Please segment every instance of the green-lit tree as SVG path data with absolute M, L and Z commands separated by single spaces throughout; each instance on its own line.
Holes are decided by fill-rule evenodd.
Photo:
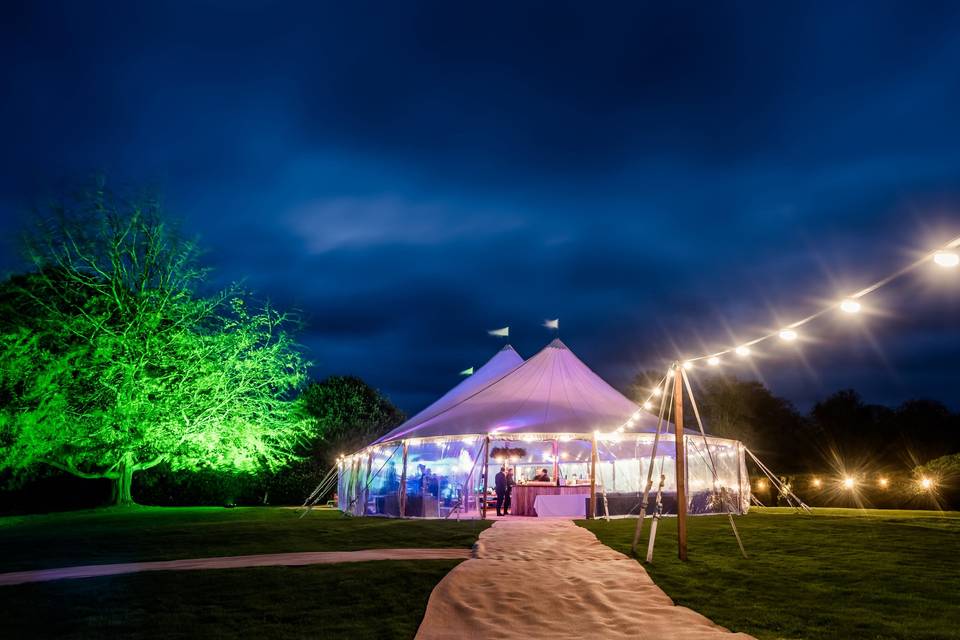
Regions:
M 35 271 L 5 282 L 0 300 L 4 319 L 0 325 L 0 468 L 23 473 L 43 463 L 81 477 L 113 480 L 115 504 L 130 504 L 132 475 L 166 461 L 174 469 L 217 469 L 241 471 L 278 468 L 292 459 L 310 424 L 292 395 L 305 379 L 305 365 L 285 327 L 289 319 L 269 307 L 251 311 L 236 288 L 201 296 L 206 271 L 198 266 L 196 243 L 184 239 L 164 221 L 159 203 L 146 199 L 126 200 L 97 185 L 93 191 L 60 203 L 28 235 L 27 254 Z

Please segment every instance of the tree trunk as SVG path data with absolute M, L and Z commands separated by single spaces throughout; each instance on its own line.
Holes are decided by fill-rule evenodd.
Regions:
M 118 467 L 117 476 L 113 478 L 112 497 L 111 505 L 115 506 L 127 506 L 135 504 L 131 491 L 134 466 L 127 455 L 121 461 Z

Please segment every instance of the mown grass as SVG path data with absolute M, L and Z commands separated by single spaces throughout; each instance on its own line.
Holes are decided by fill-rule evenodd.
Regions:
M 300 567 L 273 567 L 242 569 L 146 573 L 103 578 L 61 581 L 0 588 L 0 638 L 100 639 L 105 638 L 331 638 L 368 639 L 413 638 L 423 615 L 431 590 L 458 562 L 445 561 L 386 561 Z
M 817 509 L 814 516 L 795 515 L 788 510 L 760 509 L 735 519 L 750 558 L 742 559 L 725 516 L 688 518 L 689 561 L 682 564 L 677 558 L 675 517 L 661 520 L 653 565 L 645 565 L 655 582 L 679 604 L 692 608 L 724 626 L 762 638 L 942 640 L 960 637 L 960 513 L 833 509 Z M 614 549 L 629 554 L 636 519 L 607 521 L 578 521 Z M 644 554 L 649 521 L 642 541 Z
M 328 565 L 147 573 L 0 587 L 0 638 L 267 638 L 410 638 L 414 636 L 433 588 L 458 562 L 457 561 L 385 561 Z M 344 551 L 375 548 L 470 547 L 489 522 L 395 520 L 345 517 L 333 510 L 315 510 L 301 520 L 296 510 L 277 508 L 161 508 L 136 507 L 0 519 L 0 572 L 75 565 L 303 551 Z
M 470 547 L 489 522 L 476 521 L 396 520 L 380 518 L 348 518 L 333 510 L 314 510 L 301 520 L 297 510 L 284 508 L 178 508 L 135 507 L 0 518 L 0 572 L 79 565 L 302 551 L 346 551 L 376 548 L 412 548 Z

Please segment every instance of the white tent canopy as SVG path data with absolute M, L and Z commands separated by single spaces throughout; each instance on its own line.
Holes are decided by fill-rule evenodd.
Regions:
M 390 441 L 406 437 L 414 437 L 413 433 L 419 425 L 451 409 L 478 392 L 496 382 L 525 362 L 511 345 L 506 345 L 480 368 L 430 405 L 378 440 L 377 443 Z
M 589 433 L 616 430 L 639 410 L 640 418 L 632 432 L 652 432 L 656 430 L 657 417 L 643 410 L 608 384 L 588 367 L 559 339 L 555 339 L 536 355 L 502 373 L 507 364 L 504 360 L 497 361 L 503 350 L 473 376 L 484 374 L 485 378 L 465 390 L 466 381 L 449 392 L 435 403 L 380 440 L 384 442 L 400 438 L 443 436 L 472 434 L 557 433 Z M 519 358 L 511 348 L 509 353 Z

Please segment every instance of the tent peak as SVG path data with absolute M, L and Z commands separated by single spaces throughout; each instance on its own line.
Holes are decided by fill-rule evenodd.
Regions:
M 510 344 L 505 344 L 500 350 L 500 352 L 507 351 L 517 352 L 516 351 Z
M 549 348 L 564 349 L 569 350 L 568 347 L 558 338 L 553 339 L 547 346 Z

